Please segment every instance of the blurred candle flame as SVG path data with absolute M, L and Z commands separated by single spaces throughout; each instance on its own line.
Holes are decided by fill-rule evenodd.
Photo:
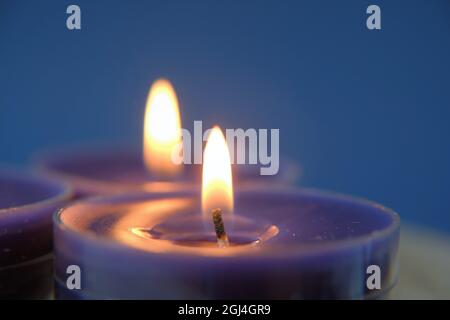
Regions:
M 202 210 L 204 215 L 210 216 L 213 209 L 219 208 L 225 213 L 232 213 L 233 209 L 233 191 L 231 165 L 230 156 L 227 143 L 221 130 L 218 126 L 215 126 L 210 133 L 206 145 L 204 152 L 202 180 Z
M 143 153 L 145 166 L 150 173 L 159 176 L 172 176 L 178 174 L 182 168 L 180 164 L 177 164 L 172 161 L 172 153 L 176 147 L 181 144 L 181 124 L 178 101 L 174 88 L 168 80 L 164 79 L 159 79 L 152 84 L 147 101 L 144 122 Z

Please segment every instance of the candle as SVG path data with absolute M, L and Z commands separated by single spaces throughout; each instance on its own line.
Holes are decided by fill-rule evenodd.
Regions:
M 0 298 L 43 298 L 48 297 L 52 289 L 52 215 L 56 209 L 62 206 L 71 196 L 71 190 L 65 185 L 47 178 L 17 172 L 13 170 L 0 170 Z
M 210 134 L 204 153 L 202 193 L 190 190 L 168 193 L 145 193 L 139 192 L 86 199 L 75 203 L 59 212 L 54 221 L 57 297 L 81 299 L 198 299 L 263 298 L 280 299 L 315 298 L 356 299 L 381 297 L 391 289 L 397 278 L 397 252 L 399 229 L 399 218 L 393 211 L 371 202 L 331 193 L 304 189 L 253 189 L 233 191 L 230 163 L 223 135 L 216 127 Z M 373 287 L 368 284 L 372 270 L 379 270 L 379 283 Z M 78 270 L 78 275 L 72 274 L 72 270 Z
M 171 158 L 172 152 L 181 142 L 181 124 L 178 101 L 172 85 L 167 80 L 159 79 L 152 85 L 147 101 L 144 121 L 143 152 L 127 148 L 88 147 L 41 154 L 36 161 L 38 169 L 47 175 L 58 178 L 71 183 L 79 197 L 93 195 L 120 193 L 129 191 L 170 192 L 194 188 L 199 185 L 201 166 L 194 164 L 190 165 L 174 164 Z M 273 185 L 291 185 L 296 182 L 299 174 L 298 166 L 287 159 L 282 158 L 279 172 L 275 175 L 262 177 L 256 165 L 240 165 L 236 167 L 239 179 L 237 186 L 269 184 Z

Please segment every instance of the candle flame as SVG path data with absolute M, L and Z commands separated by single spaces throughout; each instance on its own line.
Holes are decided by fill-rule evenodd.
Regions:
M 221 129 L 217 126 L 215 126 L 210 133 L 206 145 L 204 152 L 202 184 L 202 212 L 210 217 L 212 210 L 219 208 L 225 213 L 231 213 L 233 210 L 233 191 L 231 165 L 230 155 L 227 144 Z
M 172 154 L 177 146 L 181 146 L 181 123 L 178 102 L 174 88 L 168 80 L 163 79 L 159 79 L 152 84 L 147 101 L 144 122 L 144 138 L 143 144 L 144 162 L 147 169 L 151 174 L 162 176 L 172 176 L 178 173 L 181 169 L 181 165 L 177 164 L 172 161 Z

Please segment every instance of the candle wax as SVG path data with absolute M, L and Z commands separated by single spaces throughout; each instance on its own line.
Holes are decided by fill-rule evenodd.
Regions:
M 399 226 L 399 217 L 390 210 L 368 201 L 311 190 L 250 190 L 239 192 L 236 196 L 235 213 L 223 216 L 230 243 L 226 248 L 219 247 L 215 238 L 211 217 L 201 213 L 198 192 L 181 192 L 169 194 L 154 194 L 134 193 L 115 196 L 94 198 L 78 202 L 60 212 L 55 218 L 56 285 L 58 298 L 101 299 L 105 298 L 124 299 L 200 299 L 267 298 L 272 299 L 373 298 L 380 297 L 391 289 L 397 278 L 397 253 Z M 82 270 L 82 290 L 69 290 L 66 285 L 68 265 L 77 264 Z M 381 268 L 381 289 L 373 291 L 366 287 L 367 269 L 372 264 Z
M 17 172 L 16 170 L 0 170 L 0 298 L 46 298 L 50 293 L 52 286 L 52 214 L 72 197 L 72 193 L 69 187 L 59 182 L 46 178 Z

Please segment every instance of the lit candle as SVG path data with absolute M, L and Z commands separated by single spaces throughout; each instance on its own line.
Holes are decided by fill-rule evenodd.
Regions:
M 46 298 L 50 296 L 53 284 L 52 269 L 52 214 L 70 199 L 72 194 L 70 189 L 64 184 L 45 178 L 9 170 L 0 170 L 0 298 L 22 298 L 26 299 L 39 298 Z
M 144 155 L 144 162 L 149 172 L 154 175 L 158 175 L 164 178 L 176 176 L 182 169 L 181 165 L 175 164 L 172 160 L 172 152 L 177 146 L 181 144 L 181 123 L 178 102 L 175 91 L 170 83 L 166 80 L 157 80 L 151 89 L 147 101 L 146 111 L 144 121 L 144 141 L 143 145 Z
M 128 299 L 144 299 L 277 298 L 291 299 L 302 298 L 377 298 L 388 292 L 395 283 L 397 275 L 397 253 L 399 226 L 399 218 L 394 212 L 375 203 L 339 195 L 310 190 L 284 189 L 268 190 L 258 189 L 233 191 L 229 156 L 224 138 L 219 128 L 214 128 L 209 137 L 204 153 L 202 194 L 192 190 L 172 193 L 133 193 L 81 200 L 54 215 L 57 298 Z M 380 289 L 367 286 L 367 272 L 373 265 L 380 268 Z M 79 287 L 74 289 L 73 278 L 67 271 L 72 264 L 80 268 Z
M 136 151 L 122 148 L 88 148 L 74 149 L 58 152 L 51 152 L 40 156 L 37 162 L 38 169 L 48 175 L 70 182 L 74 187 L 78 196 L 120 193 L 130 191 L 170 192 L 192 188 L 199 186 L 200 174 L 200 165 L 190 165 L 174 164 L 171 158 L 174 148 L 181 143 L 181 124 L 178 100 L 174 88 L 168 80 L 160 79 L 153 84 L 148 95 L 144 120 L 143 149 L 143 155 Z M 292 184 L 296 182 L 298 175 L 298 167 L 287 159 L 283 158 L 279 173 L 273 176 L 261 176 L 255 166 L 247 165 L 240 165 L 236 167 L 240 178 L 239 185 L 260 184 L 281 185 Z

